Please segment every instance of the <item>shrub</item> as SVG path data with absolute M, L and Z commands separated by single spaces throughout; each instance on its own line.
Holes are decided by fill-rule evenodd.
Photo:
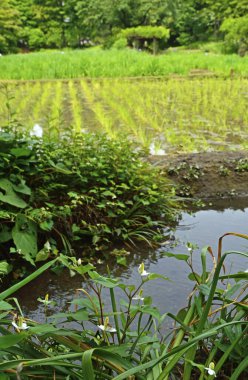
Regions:
M 118 50 L 120 50 L 126 48 L 127 44 L 127 42 L 126 38 L 119 38 L 113 43 L 112 47 Z
M 53 242 L 52 237 L 59 239 L 71 254 L 71 245 L 83 248 L 85 253 L 91 249 L 101 251 L 118 241 L 129 243 L 142 240 L 152 245 L 161 235 L 161 228 L 172 222 L 175 216 L 175 209 L 173 205 L 173 193 L 169 184 L 159 171 L 143 160 L 143 152 L 134 152 L 134 146 L 127 141 L 120 142 L 108 139 L 105 135 L 83 134 L 62 138 L 57 141 L 49 141 L 0 132 L 0 203 L 1 207 L 0 220 L 0 240 L 2 252 L 9 260 L 14 251 L 31 263 L 48 258 L 52 251 Z M 8 251 L 14 244 L 10 256 Z
M 222 25 L 220 30 L 225 33 L 225 48 L 226 52 L 231 53 L 238 53 L 242 56 L 245 55 L 248 50 L 248 16 L 244 16 L 236 19 L 231 18 L 224 21 Z

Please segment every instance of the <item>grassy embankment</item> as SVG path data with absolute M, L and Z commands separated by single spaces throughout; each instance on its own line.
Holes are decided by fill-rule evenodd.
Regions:
M 129 50 L 125 50 L 119 51 L 115 50 L 105 51 L 98 49 L 90 49 L 81 51 L 49 52 L 45 52 L 5 56 L 0 58 L 0 78 L 5 80 L 12 79 L 16 80 L 39 79 L 75 78 L 84 77 L 110 77 L 167 76 L 172 74 L 187 75 L 193 69 L 209 70 L 219 75 L 223 75 L 228 76 L 233 68 L 235 74 L 244 76 L 248 75 L 248 57 L 242 58 L 236 55 L 209 54 L 197 51 L 183 51 L 171 52 L 157 56 L 153 56 L 146 53 Z

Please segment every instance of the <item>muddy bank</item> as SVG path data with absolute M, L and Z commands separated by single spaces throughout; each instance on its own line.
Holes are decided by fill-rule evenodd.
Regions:
M 244 197 L 248 196 L 248 151 L 241 151 L 239 152 L 212 152 L 185 154 L 181 154 L 173 156 L 154 156 L 150 157 L 150 161 L 155 165 L 161 167 L 165 173 L 172 181 L 176 186 L 176 191 L 179 196 L 206 198 L 221 197 Z

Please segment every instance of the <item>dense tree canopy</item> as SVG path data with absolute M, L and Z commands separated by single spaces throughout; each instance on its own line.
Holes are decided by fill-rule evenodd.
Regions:
M 14 52 L 18 48 L 33 50 L 44 48 L 79 47 L 94 43 L 102 43 L 115 38 L 119 33 L 123 29 L 141 26 L 162 26 L 170 29 L 169 45 L 187 44 L 198 41 L 223 38 L 223 32 L 227 33 L 225 28 L 220 29 L 224 21 L 226 25 L 232 25 L 225 22 L 228 19 L 237 20 L 248 14 L 248 0 L 242 0 L 1 0 L 0 5 L 0 53 Z

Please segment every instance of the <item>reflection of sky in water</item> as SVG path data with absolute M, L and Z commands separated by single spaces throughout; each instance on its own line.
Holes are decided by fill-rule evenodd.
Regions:
M 211 246 L 216 257 L 217 257 L 217 250 L 218 238 L 226 232 L 235 232 L 248 234 L 248 227 L 247 218 L 248 208 L 240 209 L 233 209 L 230 207 L 221 211 L 213 210 L 201 210 L 192 215 L 184 213 L 180 224 L 175 233 L 175 238 L 176 246 L 166 245 L 156 251 L 144 249 L 140 249 L 128 257 L 128 268 L 117 266 L 113 263 L 113 259 L 109 261 L 108 265 L 113 276 L 120 277 L 124 283 L 138 285 L 140 282 L 140 277 L 138 273 L 138 266 L 143 260 L 145 263 L 145 267 L 147 271 L 164 275 L 169 277 L 173 282 L 158 279 L 150 282 L 143 287 L 145 296 L 152 296 L 155 305 L 164 313 L 169 311 L 175 313 L 187 303 L 187 297 L 191 290 L 193 283 L 188 280 L 189 269 L 185 263 L 172 258 L 164 257 L 162 253 L 164 251 L 187 254 L 186 242 L 191 242 L 197 244 L 200 248 L 194 252 L 193 260 L 194 266 L 196 271 L 200 269 L 200 252 L 201 248 L 207 245 Z M 19 292 L 18 297 L 25 313 L 37 320 L 42 319 L 43 309 L 43 305 L 37 303 L 37 299 L 40 295 L 43 299 L 45 294 L 49 293 L 51 299 L 55 299 L 57 303 L 57 310 L 68 307 L 68 301 L 75 297 L 75 289 L 79 288 L 83 286 L 81 278 L 75 277 L 70 278 L 66 272 L 60 276 L 53 276 L 46 274 L 35 281 L 29 286 Z M 223 247 L 223 251 L 237 250 L 248 252 L 248 241 L 231 236 L 227 236 L 224 240 Z M 226 263 L 226 272 L 243 271 L 248 269 L 248 260 L 236 255 L 232 255 Z M 108 289 L 103 291 L 106 309 L 110 303 L 110 298 Z M 97 266 L 97 271 L 106 275 L 106 263 Z M 124 297 L 120 289 L 115 289 L 116 293 L 117 301 Z M 208 268 L 211 269 L 211 261 L 209 255 Z

